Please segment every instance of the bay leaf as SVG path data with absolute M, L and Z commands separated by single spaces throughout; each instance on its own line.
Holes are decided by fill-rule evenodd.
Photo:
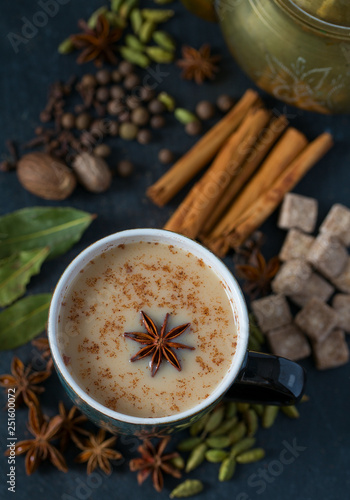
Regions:
M 14 253 L 25 250 L 31 250 L 37 248 L 49 246 L 50 250 L 49 258 L 53 258 L 64 253 L 75 243 L 80 239 L 84 231 L 90 224 L 95 217 L 95 215 L 72 208 L 58 207 L 29 207 L 0 217 L 0 259 L 10 256 Z
M 47 293 L 28 296 L 18 301 L 0 313 L 0 350 L 11 349 L 17 347 L 26 343 L 44 330 L 47 322 L 49 306 L 50 306 L 51 294 Z
M 42 248 L 20 252 L 4 259 L 0 260 L 0 306 L 4 307 L 10 304 L 23 295 L 26 290 L 26 286 L 29 282 L 32 276 L 39 273 L 42 264 L 50 252 L 48 247 Z

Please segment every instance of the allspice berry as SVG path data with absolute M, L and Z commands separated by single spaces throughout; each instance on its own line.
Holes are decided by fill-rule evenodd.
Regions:
M 80 114 L 76 117 L 75 124 L 75 125 L 78 130 L 82 130 L 87 129 L 90 125 L 91 121 L 91 117 L 89 113 L 85 112 Z
M 113 70 L 111 74 L 111 80 L 116 83 L 120 82 L 122 80 L 122 76 L 120 72 L 117 70 Z
M 219 96 L 216 102 L 217 106 L 221 112 L 227 112 L 233 107 L 234 103 L 234 99 L 228 95 L 227 94 L 223 94 Z
M 165 119 L 163 116 L 159 115 L 153 115 L 150 120 L 150 124 L 152 128 L 157 129 L 161 128 L 165 126 Z
M 126 98 L 126 103 L 128 107 L 128 108 L 132 110 L 138 108 L 136 107 L 140 106 L 140 99 L 135 95 L 131 95 L 127 97 Z
M 195 121 L 187 124 L 186 123 L 185 130 L 188 135 L 198 135 L 201 133 L 202 129 L 202 123 L 199 121 Z
M 108 101 L 110 94 L 108 87 L 102 86 L 103 87 L 99 87 L 96 91 L 96 95 L 95 93 L 96 99 L 100 102 L 104 102 Z
M 106 144 L 100 144 L 95 147 L 93 152 L 95 156 L 96 156 L 104 158 L 108 157 L 111 153 L 111 148 Z
M 120 99 L 116 99 L 109 101 L 107 104 L 107 110 L 108 114 L 113 115 L 111 116 L 116 116 L 123 112 L 125 108 L 124 104 L 122 103 Z
M 118 122 L 114 121 L 108 121 L 107 130 L 108 128 L 108 134 L 111 136 L 118 136 L 119 126 Z
M 123 84 L 126 89 L 131 90 L 135 87 L 139 85 L 140 85 L 140 78 L 137 74 L 133 73 L 131 73 L 125 77 Z
M 112 85 L 110 88 L 110 97 L 113 99 L 120 99 L 124 97 L 125 96 L 125 92 L 121 85 Z
M 75 158 L 72 165 L 74 172 L 75 172 L 79 182 L 89 191 L 96 193 L 100 193 L 105 191 L 110 187 L 112 180 L 112 174 L 106 162 L 101 158 L 86 152 L 83 152 Z
M 140 129 L 137 135 L 137 141 L 141 144 L 145 145 L 150 143 L 152 139 L 152 133 L 147 129 Z
M 118 69 L 121 75 L 124 76 L 125 76 L 133 72 L 134 70 L 134 65 L 131 63 L 127 61 L 121 61 L 118 67 Z
M 104 135 L 106 131 L 106 127 L 103 119 L 100 120 L 94 120 L 90 127 L 90 132 L 99 136 L 102 135 Z
M 139 126 L 143 126 L 147 124 L 149 121 L 150 116 L 149 113 L 146 108 L 145 108 L 141 106 L 133 110 L 131 114 L 131 121 L 135 124 Z
M 68 113 L 64 113 L 61 118 L 61 123 L 62 127 L 68 130 L 71 129 L 75 127 L 75 116 L 72 114 L 74 113 L 66 112 Z
M 111 75 L 109 70 L 105 69 L 101 69 L 96 73 L 95 77 L 99 85 L 106 85 L 110 83 L 111 79 Z
M 165 111 L 165 107 L 164 104 L 157 99 L 153 99 L 149 102 L 148 106 L 148 110 L 153 114 L 160 114 L 164 112 Z
M 203 120 L 207 120 L 212 118 L 215 114 L 215 107 L 210 101 L 204 100 L 198 103 L 195 110 L 198 117 Z
M 83 88 L 95 87 L 97 85 L 97 81 L 94 75 L 90 74 L 86 74 L 82 76 L 80 84 Z
M 135 124 L 128 122 L 121 123 L 121 124 L 119 128 L 119 134 L 122 139 L 127 140 L 134 140 L 136 137 L 138 132 L 138 128 Z
M 171 151 L 168 149 L 164 148 L 160 150 L 158 154 L 158 158 L 161 163 L 164 164 L 172 163 L 174 161 L 175 157 L 172 151 Z
M 147 102 L 151 100 L 155 97 L 155 91 L 152 89 L 148 87 L 141 87 L 139 94 L 142 101 Z
M 125 178 L 129 177 L 133 172 L 134 168 L 133 163 L 127 160 L 123 160 L 119 162 L 116 168 L 116 171 L 119 176 Z

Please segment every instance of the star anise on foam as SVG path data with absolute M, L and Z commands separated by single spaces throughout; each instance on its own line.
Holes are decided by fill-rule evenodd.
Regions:
M 176 64 L 183 70 L 181 75 L 183 79 L 193 80 L 198 84 L 202 84 L 205 79 L 214 79 L 216 71 L 218 72 L 217 62 L 222 58 L 218 55 L 211 55 L 211 49 L 209 44 L 205 44 L 198 50 L 189 46 L 182 46 L 182 59 L 178 60 Z
M 108 20 L 104 15 L 100 15 L 97 21 L 96 27 L 93 29 L 89 28 L 86 22 L 82 20 L 79 21 L 79 26 L 84 32 L 70 36 L 74 46 L 78 49 L 83 49 L 77 59 L 77 63 L 81 64 L 89 62 L 94 60 L 96 66 L 101 66 L 104 61 L 106 61 L 112 64 L 116 64 L 117 60 L 115 54 L 116 48 L 115 43 L 122 37 L 122 30 L 119 28 L 115 28 L 111 29 Z
M 177 478 L 181 477 L 181 472 L 170 463 L 172 459 L 180 455 L 176 452 L 170 453 L 165 455 L 164 451 L 171 438 L 169 437 L 164 437 L 155 447 L 150 440 L 146 439 L 144 440 L 143 444 L 138 447 L 138 450 L 142 457 L 138 458 L 132 459 L 129 464 L 131 471 L 138 471 L 137 478 L 138 482 L 140 485 L 151 475 L 154 488 L 159 492 L 162 490 L 164 482 L 163 473 L 167 473 Z
M 59 414 L 62 418 L 62 422 L 60 436 L 60 448 L 62 452 L 66 449 L 69 442 L 71 439 L 78 447 L 78 442 L 81 443 L 77 435 L 78 434 L 88 436 L 89 432 L 85 429 L 81 427 L 82 423 L 87 421 L 87 417 L 79 413 L 76 406 L 72 406 L 69 411 L 66 410 L 63 403 L 59 401 Z
M 87 462 L 87 473 L 90 474 L 98 467 L 104 471 L 108 476 L 113 471 L 110 462 L 112 460 L 118 460 L 122 458 L 121 453 L 111 447 L 115 444 L 117 439 L 115 436 L 106 439 L 106 433 L 104 429 L 100 429 L 96 435 L 89 433 L 88 438 L 83 441 L 76 442 L 76 445 L 83 451 L 75 458 L 76 462 L 81 463 Z
M 189 323 L 178 326 L 166 333 L 169 314 L 167 313 L 159 333 L 157 326 L 152 319 L 145 313 L 141 311 L 142 320 L 147 332 L 125 332 L 124 336 L 129 338 L 145 346 L 136 353 L 130 360 L 133 362 L 144 358 L 148 356 L 152 356 L 151 361 L 151 372 L 152 378 L 157 372 L 164 358 L 167 361 L 179 371 L 181 371 L 181 365 L 176 353 L 171 349 L 187 349 L 194 350 L 194 347 L 175 342 L 173 340 L 183 334 L 190 325 Z
M 26 440 L 16 443 L 15 448 L 16 455 L 20 455 L 26 453 L 25 462 L 25 467 L 27 475 L 31 475 L 38 467 L 42 461 L 49 459 L 53 465 L 63 472 L 67 472 L 67 466 L 64 457 L 55 446 L 50 443 L 55 440 L 61 428 L 62 418 L 58 415 L 50 419 L 44 419 L 39 408 L 31 403 L 29 411 L 29 418 L 28 429 L 35 439 Z M 11 453 L 9 449 L 5 453 L 7 456 Z
M 252 255 L 248 264 L 244 265 L 236 265 L 237 275 L 244 280 L 243 289 L 249 294 L 252 299 L 259 295 L 267 295 L 271 289 L 271 281 L 277 273 L 280 267 L 280 262 L 278 257 L 276 256 L 272 258 L 267 262 L 261 252 L 259 251 Z
M 11 366 L 11 374 L 5 374 L 0 377 L 0 386 L 7 389 L 11 388 L 15 388 L 15 398 L 16 406 L 19 406 L 23 402 L 29 407 L 31 403 L 32 403 L 39 407 L 39 401 L 37 395 L 45 391 L 44 387 L 37 386 L 51 375 L 51 372 L 47 370 L 41 371 L 32 371 L 31 365 L 25 366 L 19 358 L 14 357 Z

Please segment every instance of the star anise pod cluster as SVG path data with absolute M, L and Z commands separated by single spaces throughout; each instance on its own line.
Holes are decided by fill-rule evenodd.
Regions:
M 76 458 L 76 462 L 81 463 L 87 462 L 87 473 L 91 474 L 97 467 L 104 471 L 108 476 L 112 471 L 110 460 L 118 460 L 122 458 L 121 453 L 113 448 L 113 446 L 117 440 L 116 436 L 106 439 L 106 433 L 104 429 L 100 429 L 96 435 L 89 433 L 87 439 L 81 442 L 77 441 L 76 444 L 82 451 Z
M 177 61 L 177 65 L 183 70 L 181 75 L 183 79 L 193 80 L 198 84 L 202 84 L 207 79 L 214 79 L 215 75 L 219 70 L 217 66 L 218 61 L 221 59 L 221 56 L 211 54 L 211 48 L 209 44 L 204 44 L 199 50 L 189 46 L 182 46 L 182 59 Z
M 101 66 L 104 61 L 106 61 L 112 64 L 116 64 L 117 60 L 115 53 L 116 49 L 115 43 L 121 38 L 123 31 L 119 28 L 111 28 L 107 19 L 104 15 L 99 15 L 95 29 L 90 28 L 85 21 L 80 20 L 78 24 L 82 31 L 82 33 L 75 34 L 70 37 L 73 44 L 77 49 L 83 49 L 76 61 L 80 64 L 94 61 L 96 66 Z
M 67 447 L 70 440 L 72 440 L 78 447 L 80 443 L 80 438 L 76 435 L 79 434 L 86 436 L 89 436 L 89 432 L 81 426 L 82 423 L 87 421 L 87 417 L 79 412 L 76 406 L 72 406 L 68 412 L 61 401 L 59 403 L 59 414 L 62 420 L 60 435 L 60 448 L 63 452 Z
M 6 389 L 13 388 L 15 389 L 15 398 L 16 406 L 21 405 L 23 401 L 28 407 L 32 404 L 39 408 L 39 401 L 37 394 L 44 392 L 44 388 L 38 385 L 47 379 L 51 375 L 51 371 L 47 370 L 41 371 L 32 371 L 31 365 L 25 366 L 19 358 L 14 357 L 11 366 L 11 374 L 5 374 L 0 377 L 0 386 Z
M 132 459 L 129 464 L 131 471 L 138 471 L 137 478 L 138 482 L 140 485 L 151 475 L 154 488 L 159 492 L 162 490 L 164 481 L 163 478 L 163 473 L 169 474 L 177 478 L 181 477 L 181 472 L 170 463 L 172 459 L 180 455 L 176 452 L 164 454 L 165 449 L 171 438 L 169 437 L 165 437 L 158 442 L 155 447 L 150 440 L 146 439 L 142 442 L 144 443 L 137 448 L 141 456 L 140 458 Z
M 271 281 L 277 273 L 280 267 L 280 262 L 278 257 L 276 256 L 272 258 L 267 262 L 261 252 L 257 251 L 252 254 L 249 260 L 249 263 L 244 265 L 236 265 L 237 275 L 244 280 L 243 289 L 248 293 L 251 298 L 267 295 L 271 290 Z
M 147 332 L 125 332 L 124 336 L 129 338 L 145 346 L 136 353 L 130 360 L 133 362 L 144 358 L 148 356 L 152 356 L 151 361 L 151 373 L 153 377 L 156 374 L 163 360 L 164 359 L 174 366 L 178 371 L 181 371 L 181 364 L 176 354 L 172 349 L 188 349 L 193 350 L 193 347 L 172 341 L 182 334 L 190 325 L 190 323 L 184 324 L 174 328 L 166 333 L 169 314 L 166 315 L 160 331 L 159 331 L 153 320 L 145 313 L 141 311 L 142 320 Z

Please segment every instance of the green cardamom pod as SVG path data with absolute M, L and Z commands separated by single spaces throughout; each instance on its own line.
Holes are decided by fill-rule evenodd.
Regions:
M 176 103 L 175 104 L 175 100 L 172 96 L 167 93 L 163 91 L 159 95 L 158 93 L 157 99 L 165 106 L 167 110 L 171 112 L 174 111 Z
M 221 464 L 218 477 L 219 481 L 227 481 L 231 479 L 234 474 L 236 466 L 236 461 L 234 457 L 227 457 Z
M 132 49 L 136 50 L 141 52 L 145 50 L 145 47 L 135 35 L 131 34 L 127 34 L 125 37 L 125 41 L 126 45 Z
M 209 433 L 215 430 L 222 422 L 224 417 L 225 407 L 223 406 L 219 406 L 211 413 L 205 426 L 204 429 L 206 433 Z M 181 108 L 177 108 L 178 110 L 180 109 L 181 111 Z M 177 111 L 176 109 L 175 112 Z M 186 111 L 188 110 L 183 110 Z
M 251 405 L 253 409 L 254 409 L 257 414 L 257 415 L 261 417 L 263 415 L 264 407 L 262 404 L 253 404 Z
M 131 11 L 130 16 L 130 20 L 132 28 L 135 34 L 139 34 L 140 29 L 142 25 L 143 21 L 140 9 L 139 8 L 135 8 Z
M 220 449 L 209 449 L 211 450 L 207 450 L 205 456 L 206 460 L 212 463 L 219 463 L 223 461 L 224 459 L 228 457 L 228 452 L 224 450 Z
M 210 414 L 208 413 L 202 417 L 191 425 L 190 430 L 190 434 L 191 436 L 195 436 L 201 432 L 204 428 L 208 419 L 209 419 Z
M 235 417 L 230 418 L 232 419 L 226 420 L 216 429 L 212 432 L 209 434 L 212 436 L 219 436 L 223 435 L 227 433 L 237 424 L 238 419 L 239 418 Z
M 147 9 L 142 9 L 141 13 L 142 13 L 143 18 L 149 21 L 151 21 L 155 23 L 160 23 L 165 22 L 175 15 L 173 10 Z
M 139 38 L 142 43 L 146 44 L 150 42 L 152 35 L 156 28 L 156 24 L 152 21 L 150 21 L 146 20 L 141 26 L 138 33 Z
M 205 443 L 201 443 L 193 449 L 188 459 L 185 470 L 187 473 L 193 470 L 199 466 L 204 460 L 205 458 L 205 454 L 207 450 L 207 446 Z
M 203 441 L 201 437 L 194 436 L 186 439 L 182 441 L 178 444 L 177 449 L 180 451 L 191 451 Z
M 235 457 L 243 452 L 248 450 L 253 447 L 256 441 L 256 439 L 251 437 L 247 437 L 238 442 L 231 448 L 230 455 L 231 457 Z
M 118 13 L 121 6 L 124 0 L 111 0 L 111 11 L 115 13 Z
M 108 21 L 111 27 L 119 27 L 117 28 L 125 29 L 127 25 L 126 20 L 121 17 L 116 14 L 117 13 L 111 12 L 107 12 L 104 14 Z
M 176 108 L 174 112 L 174 115 L 177 120 L 181 123 L 185 125 L 192 122 L 198 121 L 198 118 L 191 112 L 184 108 Z
M 153 41 L 161 47 L 169 51 L 175 51 L 176 47 L 176 44 L 174 40 L 169 34 L 164 31 L 162 31 L 158 30 L 153 33 Z
M 168 63 L 172 62 L 174 58 L 174 54 L 165 50 L 160 47 L 152 46 L 148 46 L 150 47 L 146 47 L 146 51 L 149 57 L 154 61 L 158 63 Z
M 236 460 L 238 463 L 242 464 L 246 464 L 255 462 L 260 460 L 265 457 L 265 450 L 261 448 L 256 448 L 249 450 L 237 455 Z
M 261 331 L 257 324 L 255 317 L 251 312 L 249 315 L 249 320 L 250 332 L 255 339 L 261 344 L 265 344 L 265 339 L 264 335 Z
M 264 411 L 262 417 L 262 427 L 265 428 L 270 428 L 274 423 L 276 418 L 279 411 L 279 407 L 274 405 L 267 405 L 264 407 Z
M 188 479 L 181 483 L 174 489 L 172 491 L 169 496 L 171 497 L 169 498 L 181 498 L 193 496 L 199 493 L 203 490 L 203 484 L 201 481 L 193 479 Z
M 147 68 L 150 64 L 150 61 L 148 57 L 144 54 L 135 50 L 130 48 L 130 47 L 123 46 L 119 49 L 123 59 L 139 66 L 143 68 Z
M 154 3 L 161 5 L 163 5 L 168 4 L 173 2 L 175 0 L 154 0 Z
M 256 413 L 253 409 L 250 409 L 244 413 L 243 416 L 247 429 L 247 436 L 250 437 L 254 436 L 258 429 L 258 425 L 259 425 L 258 421 L 258 417 Z
M 176 468 L 180 470 L 184 469 L 185 465 L 185 462 L 182 456 L 178 455 L 170 460 L 170 463 Z
M 228 401 L 230 402 L 226 403 L 225 410 L 225 418 L 228 419 L 235 416 L 237 412 L 237 404 L 233 401 Z
M 261 349 L 261 345 L 254 336 L 250 333 L 248 340 L 248 349 L 254 351 L 258 351 Z
M 300 414 L 296 406 L 292 405 L 290 406 L 285 406 L 281 407 L 282 412 L 290 418 L 295 419 L 299 418 L 300 416 Z
M 224 448 L 230 446 L 231 442 L 231 441 L 229 436 L 211 436 L 206 439 L 206 443 L 209 447 L 213 448 L 217 448 L 219 449 Z
M 58 47 L 58 53 L 63 54 L 63 55 L 68 54 L 74 50 L 75 48 L 73 43 L 71 39 L 70 38 L 66 38 L 68 39 L 63 40 Z
M 138 0 L 125 0 L 120 7 L 119 12 L 120 16 L 124 18 L 124 19 L 128 19 L 131 12 L 133 8 L 138 6 Z
M 103 6 L 101 7 L 95 11 L 93 13 L 90 17 L 87 22 L 88 27 L 92 29 L 93 29 L 96 27 L 98 19 L 99 16 L 105 14 L 107 11 L 108 13 L 108 8 L 105 6 Z
M 241 421 L 236 424 L 236 426 L 230 431 L 229 435 L 230 439 L 230 444 L 232 445 L 236 443 L 242 439 L 245 436 L 246 432 L 246 427 L 245 422 Z
M 244 413 L 250 408 L 250 404 L 248 403 L 239 402 L 238 404 L 237 402 L 237 408 L 239 412 L 243 414 Z

